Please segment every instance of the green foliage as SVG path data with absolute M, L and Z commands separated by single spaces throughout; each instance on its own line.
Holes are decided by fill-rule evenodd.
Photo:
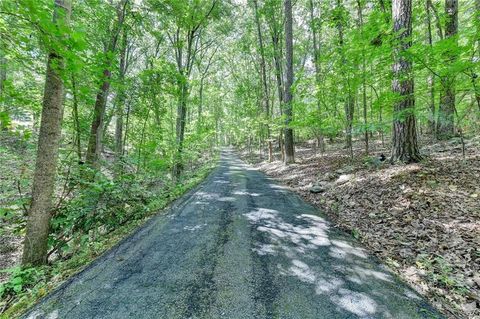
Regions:
M 0 284 L 0 299 L 4 299 L 11 298 L 36 285 L 39 281 L 44 280 L 44 273 L 43 269 L 39 268 L 30 268 L 15 267 L 8 269 L 0 271 L 5 272 L 10 274 L 9 281 Z
M 459 291 L 463 291 L 464 284 L 457 278 L 453 274 L 453 269 L 442 257 L 438 256 L 435 257 L 422 254 L 417 257 L 416 263 L 419 268 L 425 270 L 430 280 L 442 286 L 449 288 L 454 288 Z

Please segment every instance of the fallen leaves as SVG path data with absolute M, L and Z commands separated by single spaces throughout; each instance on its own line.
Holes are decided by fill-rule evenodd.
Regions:
M 428 297 L 433 303 L 447 314 L 457 318 L 480 318 L 480 203 L 478 199 L 480 192 L 480 141 L 476 140 L 469 143 L 465 161 L 459 153 L 448 149 L 452 145 L 432 145 L 423 151 L 429 153 L 429 159 L 420 164 L 402 165 L 393 166 L 382 163 L 378 165 L 366 165 L 361 156 L 357 156 L 352 164 L 343 152 L 332 151 L 320 156 L 307 149 L 300 148 L 297 156 L 299 164 L 285 167 L 281 162 L 257 164 L 260 169 L 291 187 L 307 200 L 326 212 L 336 225 L 357 236 L 371 251 L 382 259 L 417 290 Z M 297 185 L 320 186 L 321 192 L 311 193 L 307 187 Z

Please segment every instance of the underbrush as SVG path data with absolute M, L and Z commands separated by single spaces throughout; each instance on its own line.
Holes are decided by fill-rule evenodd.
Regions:
M 135 172 L 128 163 L 123 163 L 121 174 L 115 164 L 104 163 L 104 170 L 96 171 L 89 169 L 84 165 L 76 165 L 70 168 L 72 161 L 64 158 L 60 168 L 57 196 L 50 225 L 51 229 L 48 241 L 48 265 L 40 267 L 23 268 L 18 265 L 21 254 L 21 241 L 25 233 L 26 215 L 30 194 L 21 191 L 30 188 L 31 173 L 31 156 L 19 154 L 14 150 L 2 146 L 0 154 L 6 165 L 11 164 L 10 175 L 1 181 L 5 186 L 0 198 L 1 202 L 0 220 L 2 244 L 9 238 L 17 239 L 6 252 L 0 251 L 3 261 L 0 265 L 0 288 L 0 318 L 14 318 L 69 277 L 78 272 L 94 259 L 134 231 L 147 220 L 170 203 L 203 180 L 215 165 L 216 161 L 211 159 L 197 159 L 195 170 L 185 171 L 181 181 L 174 183 L 165 171 L 156 174 Z

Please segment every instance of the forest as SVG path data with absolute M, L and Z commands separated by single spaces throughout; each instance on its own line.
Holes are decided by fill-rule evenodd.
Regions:
M 249 165 L 282 183 L 307 202 L 324 212 L 335 228 L 344 230 L 448 318 L 480 318 L 480 0 L 0 0 L 0 318 L 15 318 L 184 195 L 194 190 L 215 170 L 225 151 L 233 152 Z

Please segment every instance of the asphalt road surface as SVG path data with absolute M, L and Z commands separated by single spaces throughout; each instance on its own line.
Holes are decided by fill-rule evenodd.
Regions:
M 299 197 L 239 160 L 231 150 L 223 150 L 219 166 L 199 187 L 178 201 L 166 212 L 160 214 L 136 232 L 44 299 L 26 314 L 23 318 L 64 318 L 68 319 L 105 318 L 166 318 L 227 318 L 235 319 L 280 318 L 316 319 L 323 318 L 442 318 L 428 303 L 376 261 L 348 235 L 333 228 L 316 209 L 302 201 Z

